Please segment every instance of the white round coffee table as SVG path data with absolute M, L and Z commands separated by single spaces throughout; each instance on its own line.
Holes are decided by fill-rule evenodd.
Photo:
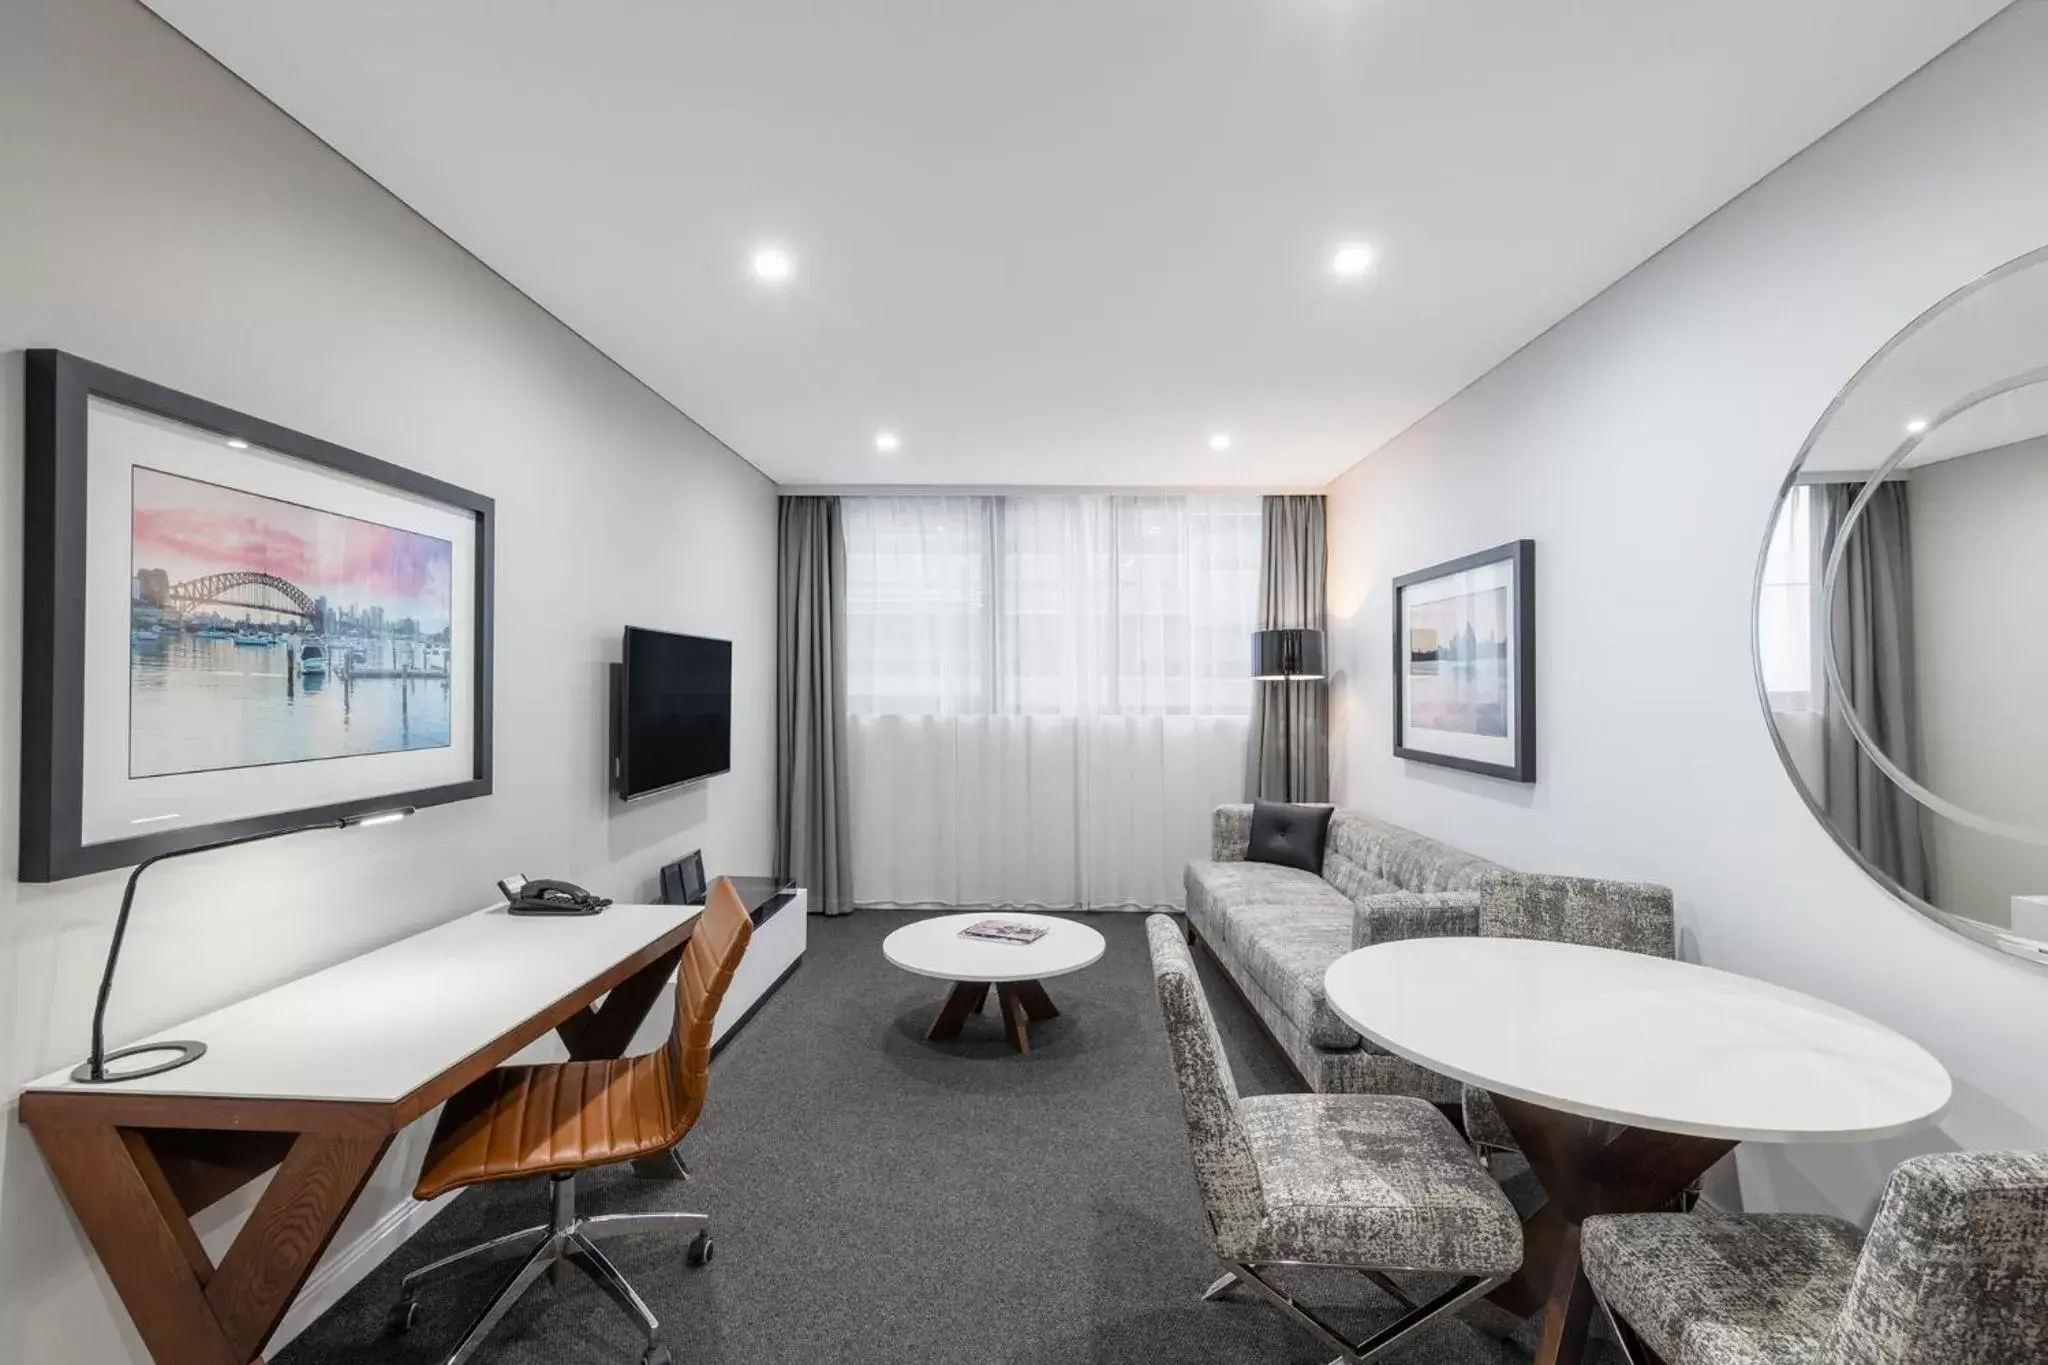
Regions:
M 1005 1033 L 1019 1052 L 1029 1053 L 1028 1022 L 1055 1017 L 1058 1013 L 1041 983 L 1047 979 L 1081 970 L 1100 960 L 1107 946 L 1101 933 L 1084 924 L 1049 916 L 1002 912 L 985 912 L 941 916 L 912 923 L 891 933 L 883 943 L 883 955 L 892 964 L 911 973 L 955 983 L 926 1034 L 939 1041 L 957 1035 L 969 1015 L 980 1012 L 992 984 L 996 987 L 999 1015 Z M 961 936 L 966 927 L 988 919 L 1046 927 L 1048 932 L 1032 944 L 1009 943 Z

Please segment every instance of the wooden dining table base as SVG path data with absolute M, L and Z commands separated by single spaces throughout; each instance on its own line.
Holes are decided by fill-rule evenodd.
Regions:
M 1679 1135 L 1575 1116 L 1497 1094 L 1493 1100 L 1549 1198 L 1524 1224 L 1523 1268 L 1489 1295 L 1491 1301 L 1517 1316 L 1544 1315 L 1543 1330 L 1535 1356 L 1536 1365 L 1576 1365 L 1584 1355 L 1594 1300 L 1580 1258 L 1581 1224 L 1592 1215 L 1653 1212 L 1664 1208 L 1737 1144 L 1730 1140 Z
M 1028 1023 L 1056 1017 L 1059 1013 L 1039 980 L 1023 980 L 1012 982 L 956 982 L 927 1031 L 927 1038 L 934 1041 L 949 1039 L 959 1034 L 967 1018 L 980 1012 L 985 1003 L 991 984 L 995 986 L 998 1002 L 998 1015 L 1005 1035 L 1018 1053 L 1029 1054 Z

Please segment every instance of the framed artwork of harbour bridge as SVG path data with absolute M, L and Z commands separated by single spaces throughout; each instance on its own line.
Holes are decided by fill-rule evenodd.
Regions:
M 20 879 L 39 883 L 87 874 L 204 843 L 406 805 L 427 807 L 491 792 L 493 508 L 491 498 L 55 350 L 33 350 L 26 358 L 25 590 Z

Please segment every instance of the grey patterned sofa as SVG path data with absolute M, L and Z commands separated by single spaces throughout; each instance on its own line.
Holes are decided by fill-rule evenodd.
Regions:
M 1353 949 L 1407 938 L 1487 933 L 1552 938 L 1672 955 L 1671 895 L 1665 887 L 1515 872 L 1485 859 L 1348 808 L 1336 808 L 1328 827 L 1321 876 L 1293 868 L 1246 861 L 1252 807 L 1244 804 L 1219 806 L 1212 817 L 1212 859 L 1189 864 L 1184 875 L 1189 936 L 1206 945 L 1313 1090 L 1320 1092 L 1402 1094 L 1451 1105 L 1462 1100 L 1459 1083 L 1365 1043 L 1327 1005 L 1322 981 L 1329 964 Z

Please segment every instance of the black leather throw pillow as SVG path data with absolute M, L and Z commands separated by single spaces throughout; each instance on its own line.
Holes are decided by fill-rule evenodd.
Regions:
M 1254 805 L 1246 860 L 1293 867 L 1319 875 L 1323 860 L 1327 828 L 1334 810 L 1333 806 L 1294 804 L 1257 800 Z

